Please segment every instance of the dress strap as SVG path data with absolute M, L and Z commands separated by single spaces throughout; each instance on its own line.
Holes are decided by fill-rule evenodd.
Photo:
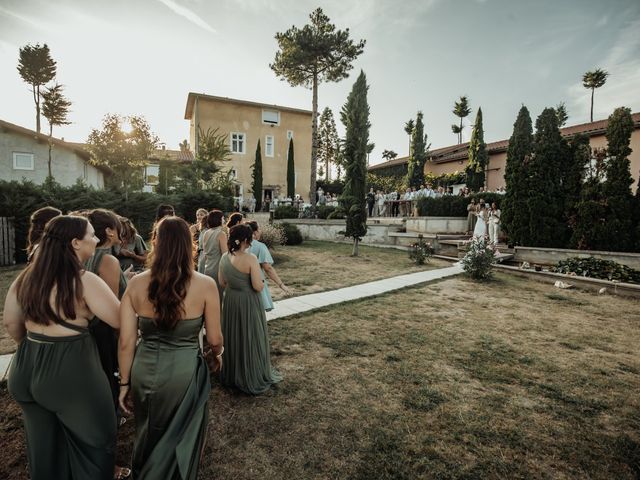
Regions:
M 62 319 L 56 322 L 56 323 L 70 329 L 78 332 L 83 333 L 88 331 L 88 327 L 83 327 L 66 321 Z

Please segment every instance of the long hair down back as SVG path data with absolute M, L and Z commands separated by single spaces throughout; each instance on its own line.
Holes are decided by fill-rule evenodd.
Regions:
M 28 233 L 28 239 L 27 254 L 30 258 L 37 244 L 38 244 L 46 226 L 47 222 L 56 217 L 62 215 L 62 212 L 57 208 L 46 206 L 35 211 L 30 218 L 30 227 Z
M 152 248 L 149 258 L 151 278 L 148 290 L 148 299 L 153 305 L 156 316 L 154 320 L 157 326 L 166 330 L 172 330 L 185 314 L 184 301 L 193 271 L 193 265 L 194 243 L 187 222 L 179 217 L 167 216 L 155 224 L 152 236 Z

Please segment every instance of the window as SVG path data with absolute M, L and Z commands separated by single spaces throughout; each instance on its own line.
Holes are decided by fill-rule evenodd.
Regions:
M 31 153 L 25 153 L 13 152 L 13 169 L 18 170 L 34 170 L 34 155 Z
M 262 113 L 262 122 L 266 124 L 277 125 L 281 124 L 280 123 L 280 112 L 271 110 L 263 110 Z
M 265 138 L 265 156 L 269 157 L 273 157 L 274 155 L 274 137 L 271 135 L 267 135 Z
M 159 164 L 148 164 L 145 168 L 145 184 L 150 185 L 159 185 Z
M 233 132 L 231 134 L 231 152 L 239 154 L 245 154 L 246 137 L 245 133 Z
M 293 132 L 292 130 L 288 130 L 287 133 L 287 140 L 291 140 L 293 137 Z

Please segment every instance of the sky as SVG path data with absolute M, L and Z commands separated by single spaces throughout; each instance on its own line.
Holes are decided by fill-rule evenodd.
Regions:
M 452 112 L 454 102 L 462 95 L 469 96 L 472 113 L 465 121 L 462 140 L 468 142 L 477 109 L 482 107 L 485 139 L 488 143 L 509 138 L 520 106 L 527 105 L 534 121 L 544 108 L 565 102 L 569 115 L 568 125 L 589 122 L 590 92 L 581 85 L 584 72 L 600 67 L 611 73 L 608 81 L 595 94 L 594 120 L 608 117 L 618 105 L 640 112 L 640 0 L 315 0 L 39 0 L 0 0 L 0 119 L 35 130 L 35 108 L 30 89 L 16 71 L 20 46 L 47 43 L 58 66 L 56 81 L 64 85 L 66 95 L 72 103 L 69 126 L 54 128 L 54 136 L 84 143 L 92 129 L 99 128 L 105 114 L 143 115 L 166 148 L 177 149 L 180 141 L 189 138 L 189 122 L 183 118 L 189 91 L 311 110 L 311 90 L 292 86 L 276 77 L 269 67 L 278 48 L 274 33 L 308 23 L 310 13 L 320 5 L 339 30 L 349 28 L 353 40 L 366 39 L 364 53 L 354 62 L 350 77 L 338 83 L 322 83 L 319 89 L 319 109 L 332 108 L 341 136 L 344 132 L 338 115 L 361 69 L 367 75 L 371 125 L 370 140 L 376 144 L 369 163 L 380 163 L 382 150 L 389 149 L 406 156 L 409 142 L 403 126 L 420 111 L 424 112 L 425 131 L 432 149 L 458 143 L 450 124 L 459 122 Z

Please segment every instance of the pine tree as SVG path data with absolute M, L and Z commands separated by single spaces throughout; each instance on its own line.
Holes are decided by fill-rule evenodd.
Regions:
M 628 158 L 631 153 L 630 140 L 634 127 L 630 109 L 625 107 L 618 107 L 609 118 L 606 135 L 608 143 L 608 160 L 606 164 L 606 179 L 603 186 L 603 192 L 607 200 L 607 214 L 606 221 L 610 244 L 609 249 L 613 251 L 632 251 L 634 244 L 634 200 L 631 190 L 633 179 L 630 172 L 630 163 Z
M 424 166 L 426 162 L 427 154 L 427 137 L 424 133 L 423 113 L 418 111 L 411 138 L 411 154 L 409 158 L 408 167 L 407 182 L 409 186 L 418 186 L 424 183 Z
M 255 155 L 255 163 L 253 164 L 252 179 L 252 187 L 253 195 L 255 199 L 255 210 L 260 211 L 262 207 L 262 193 L 263 181 L 262 166 L 261 153 L 260 138 L 258 142 Z
M 553 108 L 546 108 L 536 120 L 536 133 L 534 139 L 533 157 L 528 167 L 529 177 L 528 188 L 529 202 L 529 238 L 525 244 L 529 246 L 548 247 L 561 247 L 566 244 L 568 231 L 564 213 L 565 204 L 562 181 L 563 173 L 563 164 L 569 154 L 568 147 L 559 130 L 556 113 Z
M 42 113 L 49 123 L 49 137 L 48 160 L 48 177 L 53 178 L 52 171 L 52 147 L 53 145 L 52 138 L 53 127 L 71 124 L 67 119 L 71 102 L 62 94 L 63 86 L 56 83 L 53 87 L 49 88 L 42 94 L 43 98 Z
M 533 143 L 532 123 L 528 109 L 523 105 L 514 124 L 514 129 L 509 141 L 505 171 L 506 191 L 504 200 L 501 206 L 502 213 L 501 220 L 501 225 L 508 236 L 510 245 L 524 245 L 528 237 L 528 226 L 530 214 L 528 208 L 528 195 L 529 191 L 527 185 L 528 181 L 527 164 L 532 155 Z
M 464 128 L 463 123 L 463 119 L 471 113 L 471 109 L 469 105 L 467 96 L 461 96 L 459 100 L 454 103 L 454 108 L 452 112 L 461 119 L 459 125 L 452 125 L 452 130 L 454 134 L 457 134 L 458 138 L 458 144 L 462 144 L 462 132 Z
M 33 97 L 36 108 L 36 130 L 39 134 L 41 130 L 40 117 L 40 100 L 41 96 L 40 87 L 51 81 L 55 77 L 57 68 L 56 63 L 51 57 L 49 48 L 46 43 L 41 47 L 38 43 L 34 46 L 29 44 L 19 49 L 19 62 L 17 68 L 22 79 L 32 87 Z
M 287 161 L 287 197 L 293 199 L 295 196 L 295 175 L 294 152 L 294 147 L 293 138 L 291 138 L 289 142 Z
M 581 199 L 581 195 L 585 179 L 585 172 L 589 165 L 591 154 L 590 142 L 588 136 L 581 134 L 573 136 L 569 143 L 569 154 L 564 169 L 562 181 L 562 185 L 564 192 L 564 207 L 566 223 L 570 228 L 572 238 L 576 224 L 577 206 Z
M 332 110 L 327 106 L 320 117 L 318 140 L 318 162 L 324 165 L 325 180 L 330 181 L 330 176 L 331 164 L 335 162 L 338 140 L 338 135 Z M 322 177 L 321 173 L 318 177 Z
M 368 88 L 365 74 L 361 71 L 341 111 L 341 120 L 345 127 L 346 131 L 343 148 L 345 160 L 345 180 L 343 194 L 341 202 L 347 214 L 345 236 L 353 238 L 354 242 L 352 255 L 357 257 L 359 241 L 367 232 L 365 203 L 367 170 L 366 160 L 369 141 L 369 131 L 370 127 L 369 116 L 370 111 L 367 99 Z
M 478 191 L 480 187 L 485 187 L 485 170 L 487 166 L 489 158 L 486 148 L 486 144 L 484 140 L 482 112 L 480 107 L 478 110 L 469 145 L 468 163 L 466 168 L 467 178 L 466 185 L 473 191 Z
M 555 108 L 557 118 L 558 122 L 558 126 L 561 128 L 565 125 L 567 120 L 568 120 L 568 114 L 565 103 L 564 102 L 560 102 Z

